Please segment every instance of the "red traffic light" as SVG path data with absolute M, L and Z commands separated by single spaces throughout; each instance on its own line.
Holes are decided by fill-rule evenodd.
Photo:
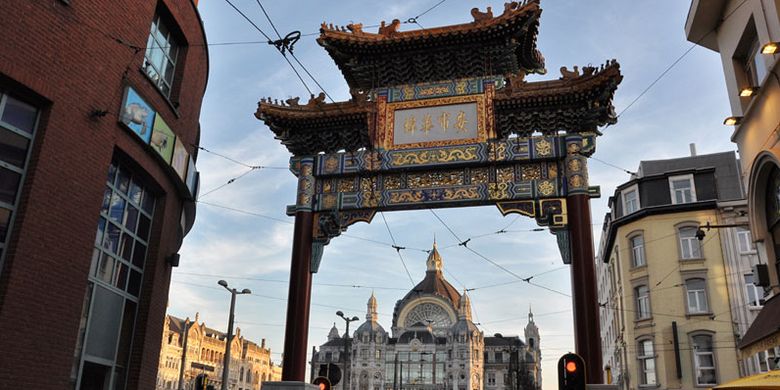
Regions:
M 584 360 L 578 355 L 571 353 L 563 355 L 559 360 L 558 365 L 558 378 L 559 390 L 585 390 L 587 381 L 586 379 L 585 364 Z
M 325 377 L 318 377 L 314 379 L 312 383 L 318 386 L 320 390 L 331 390 L 331 382 Z

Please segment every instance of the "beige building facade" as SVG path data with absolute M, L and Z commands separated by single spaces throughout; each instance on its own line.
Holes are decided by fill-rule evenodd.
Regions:
M 735 205 L 743 197 L 736 155 L 730 152 L 676 159 L 641 162 L 639 172 L 619 187 L 609 201 L 610 211 L 605 218 L 597 265 L 599 298 L 602 322 L 603 360 L 609 371 L 607 381 L 627 390 L 640 388 L 685 389 L 707 388 L 739 378 L 741 363 L 737 348 L 739 336 L 731 299 L 735 292 L 744 290 L 745 283 L 729 283 L 744 269 L 730 270 L 728 263 L 741 263 L 739 258 L 728 258 L 737 252 L 723 250 L 738 245 L 739 227 L 707 230 L 706 226 L 722 226 L 727 218 L 743 218 Z
M 780 109 L 780 79 L 777 67 L 780 51 L 780 2 L 773 0 L 692 0 L 685 27 L 688 40 L 719 53 L 721 58 L 734 127 L 731 140 L 738 145 L 742 174 L 747 185 L 747 208 L 750 224 L 750 230 L 759 258 L 768 259 L 765 263 L 768 280 L 761 283 L 768 293 L 763 306 L 740 341 L 739 346 L 743 356 L 748 359 L 763 355 L 766 362 L 769 354 L 777 354 L 780 350 L 780 330 L 777 326 L 780 321 L 780 283 L 778 277 L 780 273 Z
M 226 334 L 206 326 L 204 322 L 199 322 L 199 316 L 197 313 L 193 322 L 188 318 L 184 320 L 168 315 L 165 320 L 156 389 L 160 390 L 175 389 L 185 390 L 194 388 L 193 384 L 197 376 L 203 374 L 208 375 L 208 383 L 217 388 L 221 387 L 222 372 L 224 357 Z M 263 381 L 281 381 L 281 365 L 275 365 L 271 359 L 271 349 L 266 347 L 264 339 L 258 344 L 246 339 L 241 335 L 241 331 L 238 327 L 231 343 L 231 358 L 228 390 L 259 390 Z M 187 355 L 182 354 L 186 340 Z M 182 379 L 181 388 L 179 383 L 180 377 Z

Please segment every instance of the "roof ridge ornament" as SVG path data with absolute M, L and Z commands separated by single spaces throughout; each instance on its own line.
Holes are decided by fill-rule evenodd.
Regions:
M 482 12 L 476 7 L 471 9 L 471 15 L 473 16 L 475 24 L 482 24 L 487 21 L 492 19 L 493 17 L 492 7 L 488 6 L 486 12 Z

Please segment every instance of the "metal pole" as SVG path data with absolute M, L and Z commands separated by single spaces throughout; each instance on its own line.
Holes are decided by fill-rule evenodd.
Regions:
M 177 389 L 182 390 L 184 389 L 184 374 L 186 363 L 186 357 L 188 350 L 188 331 L 192 324 L 188 324 L 188 320 L 184 323 L 182 339 L 183 337 L 183 350 L 182 352 L 180 369 Z
M 229 289 L 231 293 L 231 300 L 229 316 L 228 329 L 223 367 L 221 390 L 227 390 L 227 384 L 229 377 L 229 369 L 231 346 L 233 326 L 234 324 L 234 317 L 235 303 L 237 291 L 233 288 Z
M 345 320 L 346 324 L 345 349 L 345 383 L 344 381 L 345 389 L 343 390 L 350 390 L 350 378 L 349 374 L 350 360 L 350 354 L 351 350 L 349 332 L 349 327 L 350 321 L 347 319 Z

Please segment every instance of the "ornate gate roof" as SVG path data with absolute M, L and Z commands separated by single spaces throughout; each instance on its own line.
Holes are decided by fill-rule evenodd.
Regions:
M 316 41 L 326 49 L 341 70 L 350 88 L 368 90 L 376 87 L 484 76 L 492 74 L 516 73 L 521 70 L 527 73 L 546 73 L 543 55 L 535 48 L 541 12 L 538 0 L 506 3 L 502 14 L 494 18 L 490 6 L 485 13 L 476 8 L 471 11 L 474 20 L 470 23 L 410 31 L 398 31 L 401 23 L 397 18 L 388 25 L 383 21 L 378 33 L 363 31 L 361 24 L 351 24 L 345 27 L 322 24 L 320 37 Z

